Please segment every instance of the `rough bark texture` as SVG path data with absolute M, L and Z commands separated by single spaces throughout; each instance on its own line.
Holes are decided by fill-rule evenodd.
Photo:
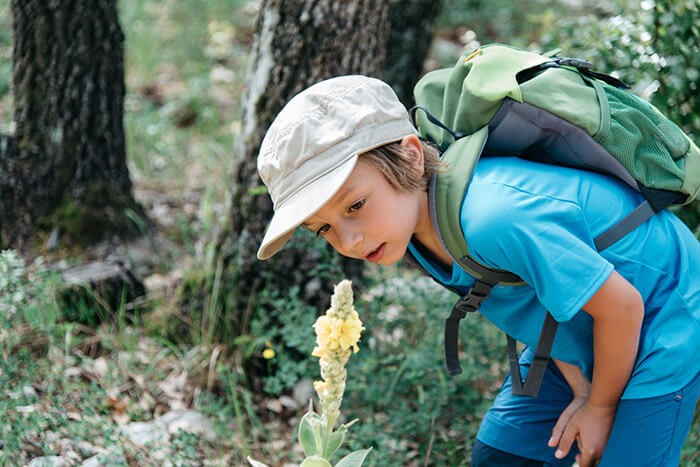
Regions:
M 12 0 L 14 42 L 13 57 L 13 83 L 16 129 L 14 138 L 4 138 L 0 143 L 0 220 L 0 245 L 21 248 L 38 231 L 59 231 L 62 241 L 85 244 L 104 238 L 108 234 L 126 233 L 134 226 L 126 214 L 128 210 L 143 218 L 143 212 L 134 200 L 126 162 L 123 123 L 124 75 L 124 36 L 118 24 L 117 0 Z
M 341 74 L 356 73 L 378 76 L 382 70 L 388 34 L 388 2 L 384 0 L 358 0 L 343 2 L 324 0 L 313 2 L 294 0 L 264 0 L 261 5 L 251 59 L 251 66 L 244 98 L 243 122 L 229 195 L 229 218 L 217 244 L 216 279 L 211 286 L 220 307 L 231 315 L 220 321 L 226 335 L 236 335 L 246 331 L 252 313 L 266 312 L 271 310 L 260 310 L 257 295 L 264 289 L 275 291 L 285 297 L 291 287 L 302 285 L 301 298 L 318 309 L 327 306 L 331 290 L 330 283 L 346 276 L 356 276 L 361 269 L 357 262 L 346 261 L 327 276 L 333 276 L 327 284 L 309 280 L 311 271 L 329 260 L 320 258 L 329 254 L 321 248 L 309 248 L 307 236 L 294 237 L 284 250 L 270 260 L 263 262 L 256 259 L 256 253 L 267 223 L 272 213 L 271 203 L 257 174 L 256 159 L 264 133 L 283 105 L 296 93 L 319 80 Z
M 385 67 L 383 77 L 392 87 L 406 107 L 410 109 L 414 105 L 413 94 L 413 87 L 422 74 L 424 61 L 430 48 L 433 36 L 435 23 L 443 4 L 443 0 L 390 0 L 389 18 L 391 27 Z

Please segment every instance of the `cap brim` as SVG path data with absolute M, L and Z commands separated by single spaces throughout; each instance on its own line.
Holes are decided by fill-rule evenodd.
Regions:
M 358 155 L 353 155 L 331 171 L 318 178 L 291 196 L 283 205 L 276 208 L 257 254 L 258 259 L 265 260 L 277 253 L 292 236 L 296 228 L 325 205 L 340 189 L 352 172 L 358 159 Z

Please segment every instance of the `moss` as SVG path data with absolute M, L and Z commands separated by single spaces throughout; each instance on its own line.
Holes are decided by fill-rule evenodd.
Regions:
M 63 244 L 91 244 L 114 235 L 134 236 L 142 233 L 148 224 L 142 208 L 128 195 L 116 193 L 103 185 L 95 184 L 87 187 L 80 199 L 76 198 L 67 199 L 54 210 L 47 221 L 43 223 L 43 230 L 48 231 L 58 230 Z

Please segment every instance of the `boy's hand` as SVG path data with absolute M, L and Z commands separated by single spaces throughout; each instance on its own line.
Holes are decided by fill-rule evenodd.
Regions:
M 548 446 L 553 447 L 557 447 L 560 443 L 563 434 L 567 426 L 575 413 L 586 403 L 588 398 L 587 395 L 576 395 L 572 401 L 561 414 L 558 419 L 556 424 L 553 429 L 551 437 L 548 442 Z M 565 454 L 568 454 L 568 449 Z
M 558 448 L 554 456 L 560 459 L 565 457 L 569 452 L 574 441 L 577 442 L 580 453 L 576 456 L 576 460 L 580 467 L 593 467 L 597 464 L 605 449 L 614 420 L 616 411 L 616 407 L 602 407 L 593 405 L 585 397 L 577 396 L 562 414 L 554 428 L 552 437 L 547 445 Z
M 638 290 L 618 273 L 614 270 L 610 276 L 584 306 L 583 310 L 593 317 L 593 348 L 594 362 L 589 395 L 585 403 L 576 410 L 566 424 L 558 441 L 552 440 L 550 445 L 557 446 L 556 458 L 564 458 L 568 453 L 575 439 L 581 454 L 575 457 L 580 467 L 590 467 L 596 465 L 602 456 L 612 428 L 619 400 L 629 380 L 635 362 L 644 312 L 644 302 Z M 572 385 L 575 395 L 581 394 Z

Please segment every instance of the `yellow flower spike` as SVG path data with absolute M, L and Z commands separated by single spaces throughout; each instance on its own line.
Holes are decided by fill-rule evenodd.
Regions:
M 301 420 L 299 430 L 299 440 L 306 457 L 301 465 L 312 467 L 331 467 L 330 458 L 340 448 L 348 428 L 357 420 L 342 424 L 337 430 L 333 429 L 340 416 L 340 409 L 345 388 L 347 376 L 345 365 L 352 354 L 359 351 L 358 343 L 364 328 L 358 314 L 353 305 L 353 295 L 350 281 L 345 280 L 337 284 L 331 299 L 331 306 L 324 315 L 319 317 L 313 325 L 316 335 L 316 344 L 311 355 L 320 358 L 319 362 L 322 381 L 314 381 L 313 386 L 321 401 L 321 415 L 315 413 L 311 404 L 307 413 Z M 353 466 L 360 467 L 371 448 L 352 452 L 339 461 L 336 465 Z M 263 356 L 270 355 L 274 357 L 272 346 L 269 342 L 268 347 L 263 352 Z M 248 457 L 249 463 L 255 467 L 265 467 L 265 465 Z
M 346 374 L 345 366 L 351 354 L 359 350 L 358 343 L 364 328 L 358 314 L 353 305 L 353 295 L 350 281 L 345 280 L 337 284 L 331 299 L 331 306 L 326 313 L 318 318 L 313 326 L 316 333 L 316 345 L 313 351 L 312 355 L 320 358 L 321 374 L 323 381 L 315 381 L 314 387 L 319 396 L 323 411 L 323 415 L 328 427 L 332 428 L 339 415 L 339 410 L 345 388 Z
M 262 354 L 263 358 L 268 360 L 272 359 L 276 356 L 276 352 L 271 348 L 267 348 L 263 350 Z

